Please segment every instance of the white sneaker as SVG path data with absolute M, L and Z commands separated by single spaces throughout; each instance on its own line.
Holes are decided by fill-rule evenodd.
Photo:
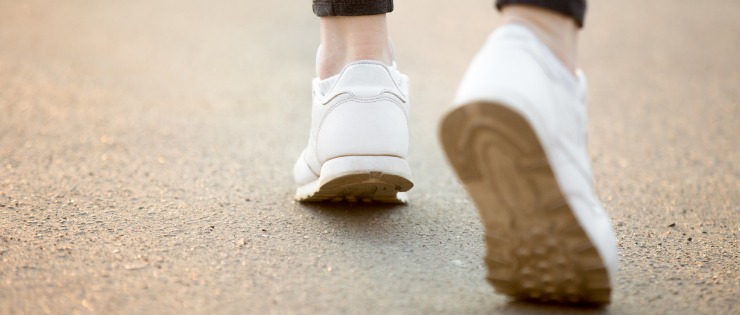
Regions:
M 455 101 L 456 107 L 444 117 L 441 126 L 441 141 L 448 158 L 478 208 L 486 232 L 488 279 L 498 292 L 520 299 L 545 302 L 609 304 L 617 266 L 617 247 L 610 220 L 594 193 L 591 169 L 586 146 L 587 118 L 585 103 L 586 85 L 583 75 L 574 76 L 528 28 L 518 25 L 507 25 L 492 34 L 470 66 L 461 84 Z
M 410 168 L 406 160 L 408 149 L 408 120 L 409 104 L 407 94 L 407 78 L 396 70 L 396 66 L 387 67 L 383 63 L 372 61 L 360 61 L 348 64 L 338 76 L 325 80 L 313 79 L 313 92 L 312 122 L 308 145 L 294 166 L 294 178 L 297 184 L 296 199 L 300 201 L 322 201 L 407 202 L 405 192 L 412 188 Z

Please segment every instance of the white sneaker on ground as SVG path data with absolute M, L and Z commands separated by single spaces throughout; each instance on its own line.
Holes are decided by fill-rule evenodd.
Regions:
M 382 63 L 373 61 L 359 61 L 347 65 L 339 75 L 325 80 L 313 79 L 313 92 L 312 122 L 308 144 L 294 166 L 294 178 L 297 184 L 296 199 L 300 201 L 322 201 L 407 202 L 405 192 L 412 188 L 411 171 L 406 159 L 408 148 L 408 117 L 409 107 L 406 76 L 397 71 L 395 65 L 388 67 Z
M 592 175 L 586 144 L 587 120 L 585 102 L 586 87 L 584 75 L 571 73 L 527 27 L 507 24 L 492 34 L 470 66 L 459 88 L 455 102 L 456 107 L 443 118 L 440 137 L 448 159 L 477 206 L 484 226 L 487 251 L 488 280 L 498 292 L 520 299 L 545 302 L 609 304 L 617 267 L 617 247 L 610 220 L 594 193 Z

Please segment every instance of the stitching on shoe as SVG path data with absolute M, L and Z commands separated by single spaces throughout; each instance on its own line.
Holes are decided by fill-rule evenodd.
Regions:
M 319 99 L 320 106 L 325 106 L 330 103 L 337 98 L 343 95 L 349 95 L 349 98 L 368 99 L 371 98 L 360 98 L 356 96 L 353 92 L 349 91 L 340 91 L 342 92 L 337 92 L 333 94 L 330 98 L 326 99 Z M 375 98 L 384 96 L 382 94 L 390 94 L 394 96 L 400 100 L 404 104 L 409 102 L 403 98 L 406 98 L 408 97 L 402 94 L 404 93 L 399 90 L 400 93 L 397 93 L 392 90 L 386 89 L 382 89 Z M 315 91 L 314 94 L 315 96 Z
M 358 99 L 348 98 L 344 100 L 340 101 L 335 104 L 326 112 L 319 125 L 317 129 L 320 132 L 326 119 L 335 109 L 341 105 L 351 101 L 359 103 L 363 103 L 367 104 L 372 103 L 379 101 L 388 101 L 393 103 L 404 115 L 407 125 L 409 119 L 407 113 L 402 104 L 399 104 L 399 102 L 389 97 L 385 96 L 379 96 L 374 98 L 366 99 Z M 315 152 L 317 160 L 322 164 L 318 154 L 319 141 L 317 132 L 315 143 Z
M 388 101 L 394 103 L 403 113 L 407 123 L 408 123 L 408 115 L 402 104 L 395 100 L 391 98 L 384 96 L 373 97 L 375 98 L 362 99 L 348 98 L 344 100 L 340 101 L 333 105 L 331 107 L 326 113 L 322 119 L 318 129 L 320 130 L 323 126 L 324 122 L 331 112 L 332 112 L 339 106 L 348 102 L 352 102 L 363 103 L 367 104 L 372 103 L 379 101 Z
M 341 78 L 349 67 L 357 65 L 368 65 L 377 66 L 383 68 L 386 72 L 391 77 L 391 81 L 403 97 L 408 97 L 407 93 L 404 93 L 400 85 L 393 77 L 388 67 L 384 64 L 382 62 L 369 60 L 359 60 L 361 61 L 356 61 L 345 66 L 342 70 L 338 75 L 338 79 L 331 87 L 328 91 L 332 91 L 336 87 L 339 82 Z M 400 75 L 403 76 L 403 74 Z

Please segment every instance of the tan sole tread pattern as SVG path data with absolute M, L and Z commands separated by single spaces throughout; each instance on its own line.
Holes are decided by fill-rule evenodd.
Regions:
M 607 271 L 597 251 L 576 219 L 558 185 L 543 149 L 533 129 L 521 115 L 499 104 L 479 102 L 459 107 L 445 117 L 441 127 L 442 145 L 450 161 L 478 208 L 486 233 L 485 237 L 487 252 L 485 261 L 488 269 L 488 280 L 498 292 L 522 300 L 550 303 L 577 304 L 609 304 L 611 289 Z
M 371 203 L 375 202 L 384 203 L 405 203 L 408 201 L 398 193 L 410 190 L 413 186 L 412 182 L 405 178 L 397 175 L 387 174 L 380 172 L 368 172 L 368 173 L 348 175 L 336 178 L 322 185 L 316 193 L 301 200 L 303 202 L 323 202 L 327 201 L 334 202 L 360 202 Z

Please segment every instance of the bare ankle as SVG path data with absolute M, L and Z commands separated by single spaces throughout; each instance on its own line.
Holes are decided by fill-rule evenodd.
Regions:
M 572 18 L 547 10 L 538 7 L 526 5 L 510 5 L 503 8 L 502 12 L 505 24 L 523 24 L 531 28 L 533 31 L 550 49 L 563 63 L 567 67 L 574 72 L 577 67 L 577 51 L 578 27 Z
M 372 15 L 370 16 L 336 17 L 324 17 L 320 18 L 321 30 L 321 49 L 317 67 L 318 76 L 322 79 L 337 74 L 343 67 L 352 62 L 360 60 L 377 60 L 389 65 L 394 61 L 388 38 L 385 15 Z

